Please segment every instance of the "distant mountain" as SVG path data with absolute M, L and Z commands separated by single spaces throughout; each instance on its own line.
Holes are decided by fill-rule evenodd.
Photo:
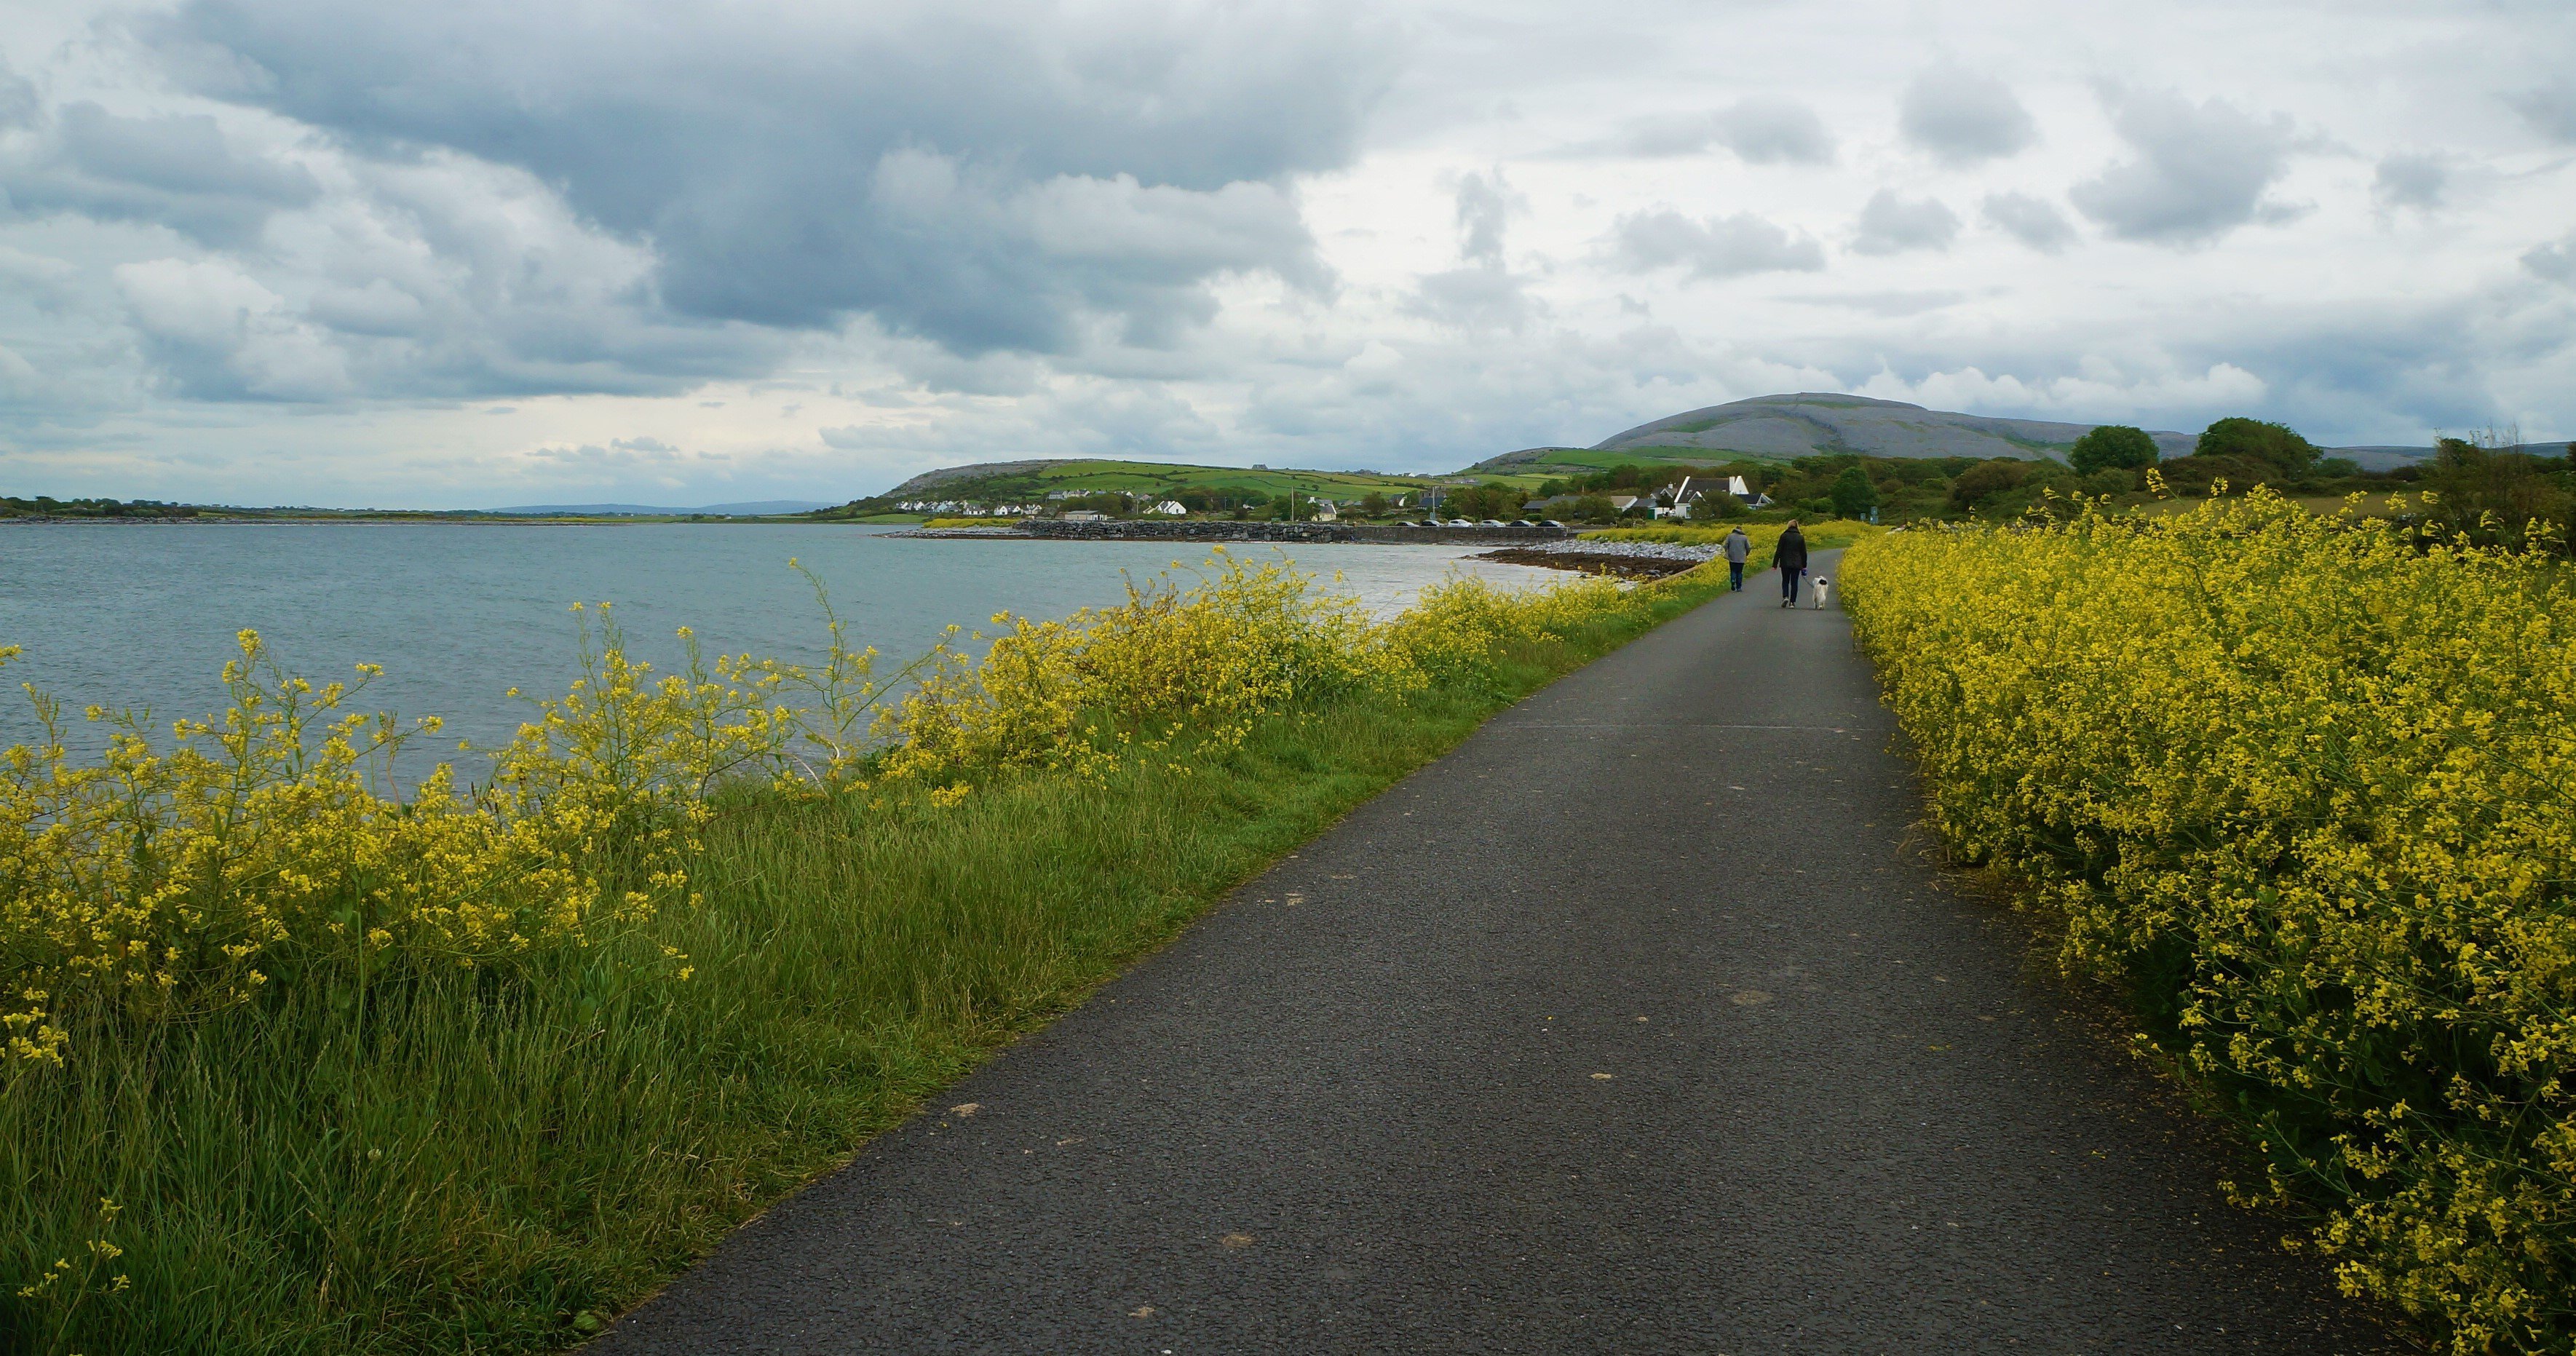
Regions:
M 1505 454 L 1477 464 L 1472 470 L 1505 473 L 1592 469 L 1611 461 L 1708 461 L 1731 455 L 1778 460 L 1821 454 L 1856 453 L 1886 457 L 2063 458 L 2077 438 L 2097 424 L 2003 418 L 1933 410 L 1907 403 L 1834 393 L 1804 393 L 1751 398 L 1677 414 L 1623 431 L 1587 449 L 1539 448 Z M 2380 470 L 2429 456 L 2431 449 L 2372 448 L 2326 449 L 2328 454 L 2352 457 L 2367 469 Z M 2150 431 L 2166 458 L 2189 455 L 2197 436 L 2190 432 Z
M 896 499 L 919 496 L 943 484 L 961 481 L 1033 474 L 1053 467 L 1088 464 L 1090 459 L 1060 458 L 981 463 L 939 468 L 919 473 L 877 498 Z
M 512 506 L 491 510 L 501 514 L 540 516 L 685 516 L 695 514 L 722 516 L 765 516 L 807 512 L 835 506 L 821 501 L 774 500 L 719 504 L 693 508 L 667 507 L 614 503 L 537 505 Z

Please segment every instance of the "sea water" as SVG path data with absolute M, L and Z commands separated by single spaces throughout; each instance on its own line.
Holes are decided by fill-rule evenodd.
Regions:
M 923 539 L 848 524 L 29 524 L 0 527 L 0 647 L 21 646 L 21 658 L 0 669 L 0 747 L 34 741 L 40 731 L 21 681 L 62 699 L 79 749 L 93 752 L 103 740 L 79 715 L 90 704 L 148 710 L 161 732 L 175 716 L 203 717 L 224 705 L 218 678 L 241 629 L 257 629 L 286 670 L 321 681 L 352 678 L 359 662 L 386 670 L 356 704 L 367 710 L 442 717 L 446 751 L 460 738 L 488 747 L 505 741 L 531 709 L 505 692 L 559 696 L 578 673 L 578 603 L 613 602 L 631 652 L 665 671 L 681 656 L 674 629 L 693 627 L 706 651 L 815 662 L 827 644 L 823 618 L 807 581 L 788 566 L 794 557 L 820 577 L 857 646 L 875 646 L 889 670 L 933 645 L 952 622 L 971 632 L 1001 610 L 1047 620 L 1123 599 L 1126 585 L 1177 571 L 1186 583 L 1206 549 L 1178 543 Z M 1470 559 L 1470 547 L 1238 544 L 1232 553 L 1251 561 L 1287 559 L 1382 614 L 1401 609 L 1425 586 L 1458 572 L 1514 587 L 1561 577 L 1555 572 Z

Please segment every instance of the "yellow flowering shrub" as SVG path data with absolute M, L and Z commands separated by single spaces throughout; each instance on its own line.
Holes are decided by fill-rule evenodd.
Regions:
M 1235 746 L 1262 714 L 1367 688 L 1398 693 L 1473 671 L 1507 645 L 1642 601 L 1601 579 L 1516 595 L 1462 579 L 1428 590 L 1418 608 L 1385 623 L 1281 564 L 1249 567 L 1221 553 L 1195 585 L 1134 585 L 1124 603 L 1048 623 L 1007 616 L 980 658 L 943 643 L 896 674 L 879 677 L 874 650 L 854 650 L 825 598 L 830 654 L 819 666 L 701 655 L 689 632 L 681 670 L 666 675 L 630 658 L 606 608 L 582 615 L 582 677 L 536 710 L 473 786 L 442 763 L 403 795 L 392 776 L 395 756 L 439 727 L 353 711 L 369 679 L 323 686 L 283 673 L 254 632 L 222 675 L 230 705 L 214 720 L 177 722 L 162 747 L 134 716 L 91 710 L 113 733 L 103 760 L 72 758 L 59 709 L 37 696 L 49 739 L 0 757 L 0 1065 L 63 1062 L 76 1027 L 116 1035 L 253 1001 L 270 984 L 371 983 L 411 967 L 506 968 L 551 951 L 612 944 L 664 907 L 694 905 L 687 868 L 720 783 L 748 780 L 807 795 L 855 791 L 874 778 L 916 779 L 936 805 L 963 801 L 979 777 L 1030 766 L 1098 773 L 1123 757 Z M 689 958 L 657 951 L 644 965 L 685 980 Z
M 2108 516 L 2093 508 L 2001 529 L 1914 529 L 1862 542 L 1843 559 L 1844 602 L 1926 774 L 1933 824 L 1954 851 L 2026 882 L 2031 903 L 2062 922 L 2066 963 L 2127 985 L 2152 1042 L 2245 1124 L 2269 1171 L 2261 1194 L 2322 1210 L 2311 1244 L 2336 1259 L 2345 1288 L 2393 1301 L 2443 1327 L 2455 1351 L 2568 1350 L 2576 1341 L 2576 1130 L 2570 1118 L 2576 1044 L 2576 589 L 2563 565 L 2425 535 L 2354 506 L 2322 517 L 2260 490 L 2169 517 Z
M 950 650 L 880 722 L 887 776 L 939 779 L 1014 766 L 1097 771 L 1138 741 L 1155 750 L 1186 734 L 1193 749 L 1218 750 L 1240 743 L 1257 715 L 1362 689 L 1402 692 L 1473 670 L 1503 646 L 1607 609 L 1643 606 L 1610 581 L 1586 578 L 1524 593 L 1507 593 L 1466 577 L 1428 587 L 1413 608 L 1388 622 L 1375 622 L 1355 599 L 1324 593 L 1314 578 L 1278 562 L 1250 566 L 1218 548 L 1200 582 L 1185 589 L 1169 578 L 1130 587 L 1126 602 L 1046 623 L 1001 613 L 991 620 L 999 630 L 981 659 Z

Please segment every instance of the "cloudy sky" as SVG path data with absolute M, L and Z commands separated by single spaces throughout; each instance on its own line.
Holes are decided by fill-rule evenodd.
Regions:
M 452 0 L 413 6 L 330 0 L 12 1 L 0 35 L 0 493 L 447 507 L 595 498 L 683 504 L 778 497 L 843 500 L 955 461 L 1074 455 L 1437 471 L 1522 445 L 1591 443 L 1642 420 L 1752 394 L 1841 389 L 1948 408 L 2190 429 L 2226 412 L 2288 419 L 2323 443 L 2425 442 L 2434 430 L 2516 425 L 2530 437 L 2576 437 L 2576 8 L 2558 0 L 2479 3 L 1897 3 L 1077 4 L 884 0 Z

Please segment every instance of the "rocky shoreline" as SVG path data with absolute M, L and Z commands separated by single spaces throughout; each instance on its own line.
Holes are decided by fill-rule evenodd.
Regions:
M 1219 519 L 1144 521 L 1131 520 L 1081 521 L 1034 519 L 989 527 L 921 528 L 886 534 L 892 536 L 947 539 L 1094 540 L 1217 542 L 1278 542 L 1312 544 L 1458 545 L 1562 542 L 1571 538 L 1574 530 L 1560 527 L 1406 527 L 1378 524 L 1236 521 Z
M 1681 573 L 1718 556 L 1718 546 L 1578 538 L 1565 528 L 1403 528 L 1384 525 L 1213 521 L 1140 521 L 1068 522 L 1045 519 L 987 526 L 905 530 L 887 535 L 920 538 L 984 540 L 1148 540 L 1152 541 L 1466 545 L 1491 544 L 1497 548 L 1477 553 L 1476 559 L 1633 579 L 1651 579 Z
M 1682 573 L 1718 556 L 1717 545 L 1683 545 L 1671 543 L 1595 540 L 1579 538 L 1522 547 L 1512 547 L 1479 553 L 1476 558 L 1514 564 L 1561 569 L 1633 579 L 1652 579 Z

